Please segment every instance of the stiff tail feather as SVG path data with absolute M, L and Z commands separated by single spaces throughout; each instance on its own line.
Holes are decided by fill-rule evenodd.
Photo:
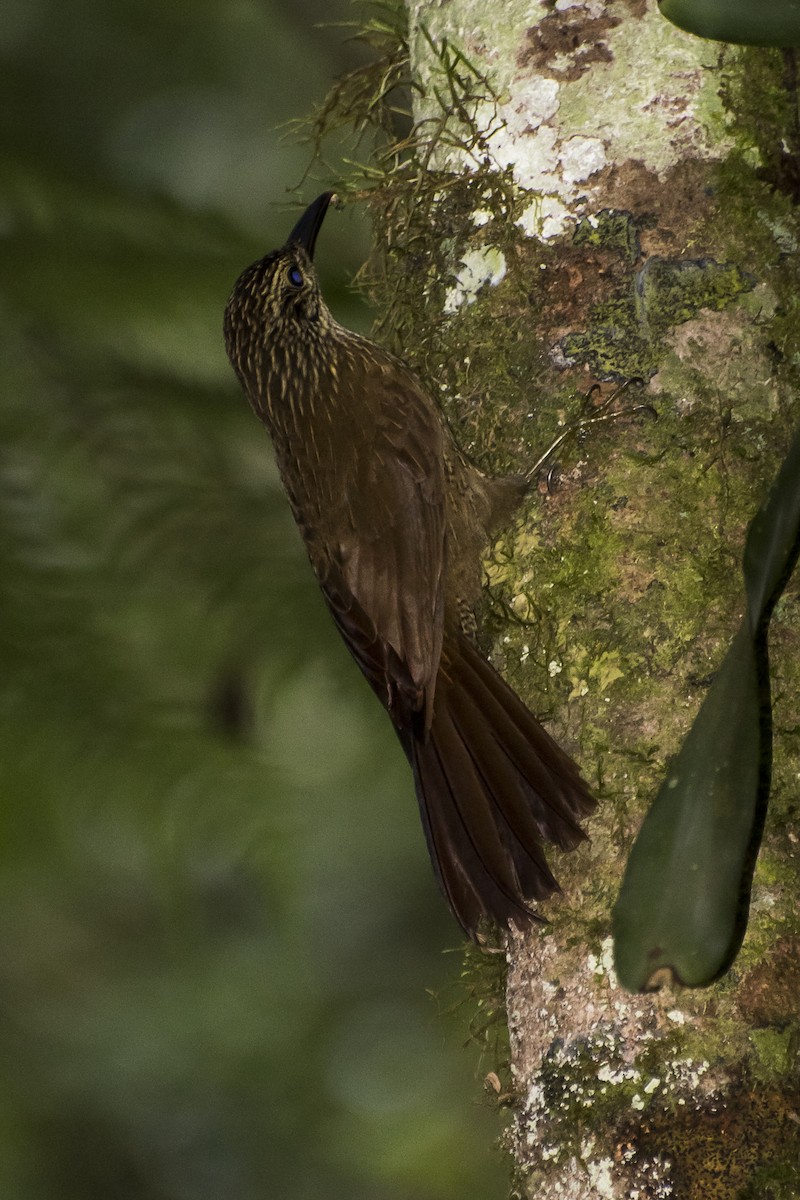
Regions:
M 432 725 L 426 739 L 411 738 L 404 744 L 411 761 L 429 852 L 442 890 L 463 930 L 473 938 L 483 918 L 504 926 L 512 919 L 519 927 L 540 919 L 528 902 L 543 900 L 559 888 L 544 856 L 544 841 L 570 851 L 586 836 L 579 823 L 596 805 L 574 762 L 547 733 L 514 692 L 468 640 L 461 636 L 444 647 L 438 676 Z

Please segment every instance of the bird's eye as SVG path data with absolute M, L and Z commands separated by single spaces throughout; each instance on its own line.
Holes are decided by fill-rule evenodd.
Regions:
M 295 287 L 301 287 L 304 281 L 303 274 L 297 266 L 293 266 L 289 268 L 287 275 L 289 282 Z

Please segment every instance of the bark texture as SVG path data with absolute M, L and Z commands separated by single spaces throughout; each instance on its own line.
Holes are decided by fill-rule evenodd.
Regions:
M 484 4 L 484 0 L 409 3 L 417 130 L 429 133 L 428 190 L 417 180 L 415 234 L 393 249 L 408 294 L 427 301 L 401 330 L 423 373 L 438 382 L 463 445 L 493 470 L 520 468 L 546 446 L 592 384 L 641 376 L 658 419 L 638 418 L 598 427 L 561 459 L 561 486 L 533 502 L 488 563 L 495 661 L 577 758 L 601 797 L 590 846 L 556 864 L 565 895 L 549 908 L 550 926 L 510 940 L 507 1002 L 518 1109 L 512 1135 L 519 1194 L 534 1197 L 673 1197 L 684 1200 L 800 1195 L 800 1095 L 798 1091 L 800 936 L 796 850 L 800 609 L 796 587 L 779 604 L 771 634 L 775 738 L 772 801 L 754 889 L 750 929 L 734 968 L 714 987 L 631 997 L 617 986 L 611 956 L 610 915 L 633 836 L 735 630 L 742 610 L 740 561 L 745 527 L 774 475 L 798 417 L 797 109 L 795 63 L 781 52 L 723 47 L 687 36 L 660 19 L 654 0 Z

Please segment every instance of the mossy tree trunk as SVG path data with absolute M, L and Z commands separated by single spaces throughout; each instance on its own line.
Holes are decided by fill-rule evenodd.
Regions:
M 580 761 L 601 800 L 588 845 L 557 864 L 565 894 L 548 908 L 549 925 L 511 940 L 507 1000 L 518 1108 L 513 1144 L 522 1195 L 563 1198 L 672 1196 L 684 1200 L 800 1195 L 800 1101 L 797 1066 L 800 941 L 796 845 L 800 671 L 800 602 L 790 590 L 774 616 L 771 637 L 776 740 L 771 807 L 754 888 L 749 933 L 733 969 L 711 988 L 635 997 L 620 990 L 611 967 L 610 915 L 633 836 L 736 630 L 743 604 L 740 564 L 745 528 L 776 471 L 799 414 L 797 94 L 794 61 L 782 52 L 724 47 L 684 35 L 659 17 L 654 0 L 553 3 L 408 0 L 417 146 L 425 145 L 424 167 L 386 209 L 390 265 L 398 299 L 394 320 L 405 351 L 438 386 L 463 445 L 492 471 L 519 469 L 530 463 L 580 409 L 582 393 L 637 376 L 647 383 L 638 397 L 656 412 L 597 426 L 561 455 L 558 487 L 540 490 L 489 562 L 489 628 L 496 662 Z

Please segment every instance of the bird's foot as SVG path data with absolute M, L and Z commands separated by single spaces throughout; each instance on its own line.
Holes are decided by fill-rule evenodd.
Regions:
M 591 407 L 596 393 L 600 391 L 600 384 L 594 384 L 584 396 L 584 414 L 566 427 L 525 474 L 528 481 L 532 483 L 537 480 L 544 467 L 549 464 L 546 481 L 547 490 L 552 491 L 558 464 L 552 461 L 554 453 L 567 441 L 574 438 L 578 440 L 588 428 L 594 425 L 645 412 L 656 419 L 657 412 L 651 403 L 640 403 L 616 408 L 616 402 L 634 385 L 642 386 L 645 382 L 640 378 L 636 377 L 626 381 L 616 388 L 600 403 Z

